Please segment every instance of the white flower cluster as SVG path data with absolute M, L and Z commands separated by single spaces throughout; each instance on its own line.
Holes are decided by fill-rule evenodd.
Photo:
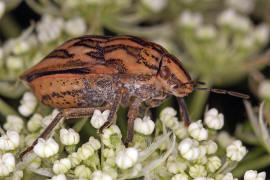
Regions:
M 30 92 L 26 92 L 23 96 L 23 99 L 21 101 L 21 105 L 19 107 L 19 111 L 22 115 L 26 117 L 32 114 L 34 111 L 36 107 L 38 102 L 37 101 L 36 97 Z

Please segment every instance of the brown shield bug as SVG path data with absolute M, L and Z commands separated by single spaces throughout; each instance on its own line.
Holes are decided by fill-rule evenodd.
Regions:
M 63 117 L 67 119 L 83 117 L 91 115 L 95 109 L 105 110 L 110 108 L 110 113 L 107 121 L 100 129 L 101 132 L 112 124 L 119 106 L 129 106 L 127 127 L 128 132 L 125 145 L 132 141 L 133 133 L 134 119 L 138 116 L 143 103 L 151 107 L 158 106 L 171 95 L 176 96 L 179 104 L 183 119 L 188 124 L 189 120 L 186 106 L 183 97 L 191 93 L 194 89 L 211 91 L 219 93 L 224 93 L 243 98 L 248 98 L 247 95 L 229 91 L 206 88 L 197 88 L 193 86 L 202 83 L 190 80 L 192 79 L 180 61 L 159 45 L 133 36 L 93 36 L 89 35 L 76 38 L 66 42 L 54 50 L 38 64 L 25 72 L 19 78 L 25 80 L 32 89 L 35 95 L 42 103 L 62 110 L 39 137 L 44 139 Z M 24 154 L 32 150 L 37 141 L 34 141 L 33 145 L 24 151 L 20 156 L 22 158 Z

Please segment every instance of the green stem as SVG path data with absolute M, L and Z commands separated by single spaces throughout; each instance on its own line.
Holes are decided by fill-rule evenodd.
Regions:
M 209 92 L 205 91 L 195 91 L 194 95 L 192 97 L 191 101 L 189 105 L 191 120 L 197 120 L 201 117 L 203 110 L 203 106 L 204 106 L 206 101 L 209 94 Z M 206 83 L 205 84 L 209 87 L 211 87 L 210 78 L 202 78 L 201 81 Z
M 269 154 L 262 156 L 258 158 L 258 157 L 253 158 L 255 159 L 250 159 L 239 164 L 237 168 L 232 171 L 234 177 L 239 177 L 243 175 L 245 171 L 252 169 L 255 170 L 257 169 L 264 168 L 270 165 L 270 158 Z
M 4 100 L 0 98 L 0 114 L 4 115 L 2 116 L 14 115 L 18 115 L 18 113 L 11 107 L 6 103 L 5 102 Z

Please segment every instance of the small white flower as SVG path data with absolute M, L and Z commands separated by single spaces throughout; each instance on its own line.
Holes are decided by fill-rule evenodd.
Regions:
M 234 141 L 231 145 L 229 145 L 226 149 L 226 156 L 232 160 L 235 161 L 241 161 L 245 155 L 246 155 L 247 151 L 246 147 L 243 146 L 241 141 L 239 140 Z
M 207 129 L 204 128 L 202 124 L 202 122 L 200 119 L 199 121 L 191 123 L 188 128 L 188 133 L 189 131 L 190 136 L 199 141 L 206 140 L 208 137 L 208 133 Z
M 222 128 L 224 124 L 224 115 L 222 113 L 218 113 L 217 109 L 213 108 L 211 109 L 205 113 L 204 120 L 204 121 L 208 127 L 213 129 L 217 130 Z
M 205 40 L 210 40 L 215 38 L 217 34 L 217 31 L 215 27 L 210 25 L 206 25 L 208 26 L 200 26 L 200 27 L 196 29 L 196 35 L 198 39 Z
M 34 111 L 37 105 L 37 100 L 34 95 L 30 92 L 26 92 L 26 94 L 25 92 L 21 101 L 21 105 L 19 107 L 19 111 L 22 115 L 26 117 L 32 114 Z
M 10 174 L 10 173 L 14 171 L 15 167 L 15 159 L 13 155 L 14 154 L 8 153 L 3 154 L 5 155 L 0 156 L 0 176 L 6 176 Z
M 193 140 L 189 138 L 184 138 L 186 139 L 182 140 L 178 147 L 178 149 L 183 157 L 188 160 L 194 160 L 198 158 L 200 154 L 199 143 L 195 140 Z
M 8 130 L 6 134 L 6 135 L 1 136 L 0 139 L 0 149 L 6 151 L 13 150 L 17 148 L 19 146 L 20 142 L 20 138 L 19 134 L 15 131 L 10 131 Z
M 5 11 L 5 2 L 4 1 L 0 1 L 0 19 L 2 17 Z
M 75 176 L 82 179 L 90 179 L 91 175 L 91 170 L 87 167 L 84 165 L 79 165 L 81 166 L 77 166 L 74 171 Z
M 261 98 L 270 99 L 270 81 L 266 80 L 263 81 L 263 82 L 259 84 L 258 91 L 258 93 Z
M 69 159 L 71 163 L 72 168 L 75 167 L 80 164 L 81 160 L 81 159 L 78 154 L 77 152 L 74 152 L 68 156 Z
M 103 148 L 105 149 L 101 152 L 103 152 L 103 156 L 107 158 L 112 157 L 116 156 L 115 155 L 115 153 L 113 149 L 111 148 Z
M 13 173 L 12 180 L 21 180 L 23 177 L 23 171 L 21 170 L 17 170 Z
M 205 177 L 207 175 L 207 171 L 205 167 L 206 166 L 196 164 L 195 165 L 190 167 L 189 170 L 189 175 L 194 178 L 199 177 Z
M 38 169 L 40 167 L 41 163 L 41 159 L 38 157 L 37 157 L 29 163 L 29 167 L 31 167 L 33 169 Z
M 97 129 L 101 127 L 107 120 L 110 112 L 110 110 L 105 110 L 102 114 L 100 110 L 96 109 L 94 112 L 92 117 L 90 121 L 92 126 Z
M 253 11 L 255 5 L 255 1 L 253 0 L 227 0 L 225 1 L 228 6 L 237 10 L 240 12 L 244 13 L 248 13 L 252 12 L 252 9 Z
M 167 164 L 167 168 L 169 172 L 175 174 L 183 172 L 186 168 L 187 170 L 187 163 L 185 161 L 175 160 L 177 161 L 169 162 Z
M 14 70 L 14 71 L 22 68 L 23 66 L 23 61 L 20 57 L 14 56 L 10 56 L 8 57 L 7 57 L 6 61 L 6 65 L 8 69 L 13 70 Z
M 182 26 L 190 28 L 195 28 L 199 26 L 202 22 L 202 15 L 198 13 L 193 13 L 189 11 L 185 10 L 187 11 L 185 11 L 181 14 L 179 18 L 179 22 Z
M 94 137 L 91 136 L 89 139 L 89 141 L 88 141 L 92 146 L 94 150 L 97 150 L 101 148 L 101 145 L 99 140 L 94 138 Z
M 266 178 L 266 174 L 267 173 L 263 172 L 258 173 L 257 171 L 251 170 L 249 170 L 245 172 L 244 176 L 244 180 L 265 180 Z
M 135 131 L 144 135 L 148 135 L 152 134 L 153 130 L 154 132 L 155 123 L 151 120 L 149 116 L 145 116 L 142 120 L 141 118 L 136 118 L 134 124 L 134 129 Z
M 77 150 L 77 152 L 78 156 L 82 159 L 80 160 L 86 160 L 86 159 L 94 154 L 94 149 L 90 143 L 88 142 L 84 144 Z
M 80 137 L 78 133 L 71 128 L 67 129 L 69 130 L 62 128 L 60 131 L 60 140 L 62 144 L 67 145 L 73 145 L 78 144 L 78 143 L 80 139 Z
M 65 175 L 64 174 L 61 174 L 54 176 L 50 179 L 53 180 L 66 180 L 67 179 Z
M 34 151 L 38 156 L 42 158 L 46 158 L 50 157 L 54 155 L 58 152 L 59 148 L 59 146 L 55 141 L 54 139 L 50 138 L 47 140 L 45 140 L 41 138 L 40 139 L 39 137 L 38 142 L 34 147 Z
M 177 113 L 176 110 L 170 107 L 165 107 L 167 108 L 164 108 L 161 112 L 159 117 L 163 124 L 164 122 L 165 126 L 173 130 L 175 130 L 180 127 L 179 122 L 176 116 Z
M 260 25 L 256 27 L 253 34 L 256 41 L 259 43 L 263 44 L 269 41 L 270 32 L 269 27 L 269 25 L 267 24 L 260 24 Z
M 178 123 L 180 125 L 178 127 L 174 129 L 174 132 L 176 136 L 180 139 L 185 139 L 183 138 L 187 137 L 188 133 L 187 128 L 185 126 L 184 122 L 182 121 Z
M 202 143 L 206 148 L 207 155 L 208 154 L 213 154 L 217 151 L 218 147 L 216 143 L 214 141 L 210 140 L 206 141 Z
M 29 41 L 21 40 L 19 41 L 15 44 L 15 45 L 12 50 L 14 54 L 19 55 L 29 50 L 30 48 L 30 44 L 27 42 Z
M 27 128 L 30 132 L 34 132 L 40 129 L 42 125 L 43 118 L 41 114 L 35 113 L 30 119 L 27 123 Z
M 71 167 L 71 162 L 69 158 L 64 158 L 60 160 L 56 160 L 53 165 L 53 172 L 56 174 L 63 174 L 67 172 L 68 172 Z
M 86 25 L 86 24 L 83 18 L 79 17 L 75 17 L 75 18 L 68 20 L 65 25 L 65 31 L 69 34 L 73 36 L 77 36 L 81 35 L 85 33 L 87 28 Z
M 218 169 L 221 167 L 221 163 L 222 163 L 220 158 L 216 156 L 211 156 L 213 157 L 209 157 L 208 160 L 207 165 L 206 165 L 208 170 L 213 173 Z
M 158 12 L 165 8 L 165 6 L 166 6 L 168 2 L 167 1 L 169 0 L 142 0 L 141 2 L 150 9 L 155 12 Z
M 177 174 L 172 177 L 171 180 L 188 180 L 189 178 L 186 174 L 182 173 L 181 174 Z
M 122 169 L 126 169 L 131 167 L 137 162 L 138 158 L 138 150 L 135 148 L 129 147 L 131 148 L 128 148 L 124 151 L 120 151 L 118 152 L 115 160 L 118 167 Z
M 5 124 L 4 123 L 4 127 L 6 130 L 10 130 L 15 131 L 19 133 L 23 128 L 24 124 L 24 121 L 19 116 L 13 115 L 8 115 L 7 118 L 7 120 Z
M 119 137 L 118 140 L 121 141 L 121 132 L 118 126 L 114 125 L 112 125 L 108 128 L 104 129 L 104 131 L 102 137 L 101 136 L 102 140 L 103 144 L 104 144 L 109 147 L 114 146 L 115 146 L 115 143 L 117 142 L 112 142 L 111 137 L 115 135 L 117 135 Z
M 37 36 L 40 42 L 41 41 L 42 43 L 46 43 L 54 40 L 60 36 L 64 25 L 64 22 L 62 18 L 55 18 L 49 15 L 43 15 L 42 19 L 41 20 L 37 25 Z
M 92 177 L 93 180 L 112 180 L 112 177 L 109 175 L 99 170 L 97 170 L 93 172 Z

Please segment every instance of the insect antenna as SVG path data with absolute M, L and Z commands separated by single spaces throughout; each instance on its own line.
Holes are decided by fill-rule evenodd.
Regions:
M 233 91 L 224 90 L 222 89 L 210 88 L 194 87 L 195 90 L 199 90 L 213 92 L 219 94 L 226 94 L 236 97 L 244 99 L 249 99 L 249 95 L 241 93 L 240 93 Z

